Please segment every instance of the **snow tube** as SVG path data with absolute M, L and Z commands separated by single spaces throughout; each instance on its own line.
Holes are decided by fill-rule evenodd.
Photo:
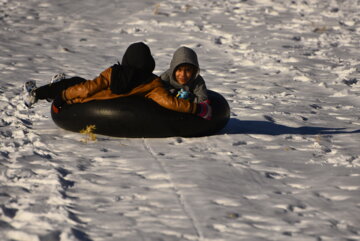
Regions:
M 176 112 L 164 108 L 152 101 L 139 97 L 132 96 L 106 100 L 98 100 L 80 104 L 65 105 L 59 113 L 54 113 L 51 107 L 51 115 L 54 122 L 60 127 L 67 130 L 78 132 L 90 125 L 95 125 L 94 133 L 111 136 L 120 137 L 131 137 L 135 138 L 144 137 L 150 138 L 179 136 L 186 137 L 195 137 L 211 135 L 222 129 L 227 124 L 230 114 L 230 109 L 228 104 L 224 97 L 218 93 L 208 90 L 208 96 L 211 102 L 213 116 L 211 120 L 206 120 L 192 114 Z

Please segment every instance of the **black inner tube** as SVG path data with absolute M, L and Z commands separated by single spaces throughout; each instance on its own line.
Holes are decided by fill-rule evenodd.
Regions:
M 118 137 L 155 137 L 169 137 L 173 136 L 192 137 L 205 136 L 210 135 L 222 129 L 228 122 L 230 115 L 230 109 L 228 104 L 224 97 L 215 91 L 208 90 L 208 95 L 211 102 L 212 110 L 212 120 L 206 120 L 192 114 L 176 112 L 163 108 L 153 101 L 134 96 L 105 100 L 98 100 L 80 104 L 65 105 L 59 113 L 54 113 L 51 109 L 51 116 L 55 123 L 60 127 L 67 130 L 78 132 L 90 125 L 95 125 L 94 133 Z

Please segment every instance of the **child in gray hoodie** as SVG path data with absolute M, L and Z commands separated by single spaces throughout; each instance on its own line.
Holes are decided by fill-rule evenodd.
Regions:
M 175 96 L 179 98 L 188 99 L 195 103 L 200 103 L 208 100 L 207 91 L 206 85 L 204 80 L 199 73 L 200 71 L 197 55 L 193 49 L 186 47 L 181 47 L 176 50 L 170 63 L 170 68 L 167 70 L 160 76 L 164 83 L 167 89 Z

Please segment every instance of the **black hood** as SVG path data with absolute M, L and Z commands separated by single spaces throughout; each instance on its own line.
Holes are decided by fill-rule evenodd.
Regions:
M 145 44 L 141 42 L 137 42 L 130 45 L 127 49 L 122 59 L 122 65 L 125 66 L 133 67 L 140 70 L 148 73 L 152 73 L 154 71 L 155 67 L 155 62 L 151 54 L 150 48 Z
M 126 93 L 130 91 L 137 86 L 147 82 L 157 77 L 152 73 L 155 68 L 155 63 L 154 59 L 151 54 L 150 48 L 145 44 L 141 42 L 137 42 L 130 45 L 127 49 L 122 59 L 122 63 L 112 66 L 112 71 L 110 88 L 113 93 L 118 94 L 122 94 Z

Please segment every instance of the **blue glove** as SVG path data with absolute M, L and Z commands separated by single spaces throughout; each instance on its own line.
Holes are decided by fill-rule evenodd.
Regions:
M 186 100 L 190 98 L 190 94 L 189 92 L 184 90 L 185 89 L 180 89 L 182 90 L 179 90 L 176 96 L 177 98 L 184 99 Z

